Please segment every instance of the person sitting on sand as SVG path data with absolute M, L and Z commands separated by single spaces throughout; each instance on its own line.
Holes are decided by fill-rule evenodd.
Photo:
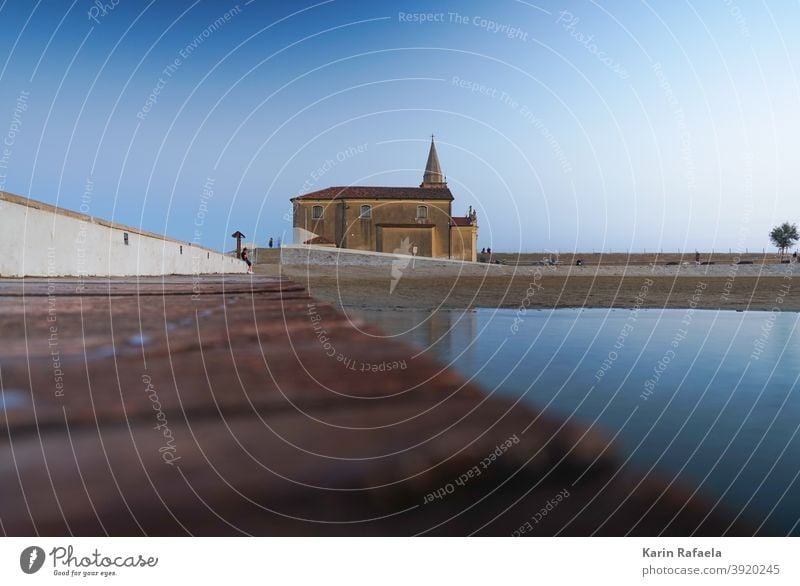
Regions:
M 241 260 L 242 260 L 247 264 L 248 268 L 247 272 L 248 274 L 252 274 L 253 273 L 252 268 L 252 263 L 249 258 L 249 253 L 248 248 L 244 248 L 241 252 Z

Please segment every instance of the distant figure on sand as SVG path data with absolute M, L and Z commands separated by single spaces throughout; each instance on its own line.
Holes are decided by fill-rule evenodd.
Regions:
M 486 250 L 486 254 L 491 255 L 492 253 L 491 248 L 487 248 Z
M 269 248 L 273 248 L 273 239 L 274 238 L 270 237 L 268 242 L 268 246 Z
M 581 259 L 577 259 L 576 262 L 576 266 L 583 266 L 583 260 Z
M 798 254 L 795 250 L 792 256 L 793 258 L 793 262 L 797 263 L 798 259 Z
M 480 254 L 486 254 L 486 249 L 485 247 L 481 250 Z M 796 253 L 795 251 L 795 255 L 796 257 Z
M 249 253 L 248 248 L 244 248 L 241 253 L 241 260 L 242 260 L 247 264 L 248 268 L 248 274 L 252 274 L 252 263 L 250 259 L 249 258 Z
M 700 262 L 700 256 L 699 251 L 696 251 L 695 256 L 695 261 L 698 265 Z

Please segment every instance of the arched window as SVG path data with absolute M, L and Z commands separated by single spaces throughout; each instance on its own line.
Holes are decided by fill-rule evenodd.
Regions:
M 416 218 L 419 219 L 427 219 L 428 217 L 428 207 L 424 205 L 418 205 L 417 208 Z
M 370 219 L 372 216 L 372 209 L 370 205 L 361 205 L 360 208 L 360 218 L 365 219 Z
M 317 220 L 323 219 L 324 214 L 324 210 L 323 206 L 319 205 L 314 205 L 312 209 L 312 219 Z

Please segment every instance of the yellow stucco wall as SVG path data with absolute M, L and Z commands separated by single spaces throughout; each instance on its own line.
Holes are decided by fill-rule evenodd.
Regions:
M 450 233 L 451 243 L 450 242 L 451 258 L 457 260 L 461 260 L 475 262 L 477 261 L 477 226 L 453 226 Z
M 294 206 L 293 225 L 294 228 L 299 228 L 325 238 L 331 242 L 338 243 L 336 230 L 337 224 L 337 202 L 333 201 L 315 201 L 301 202 L 297 201 Z M 317 205 L 323 207 L 323 218 L 319 220 L 314 220 L 312 214 L 312 208 Z M 298 244 L 303 244 L 303 242 L 295 242 Z
M 446 259 L 450 253 L 450 238 L 449 229 L 451 202 L 439 200 L 379 200 L 353 199 L 349 200 L 312 200 L 295 202 L 294 226 L 313 232 L 345 248 L 383 252 L 392 252 L 402 244 L 402 238 L 398 239 L 404 229 L 409 236 L 413 235 L 420 255 Z M 322 220 L 312 220 L 312 208 L 316 205 L 323 205 L 324 215 Z M 420 204 L 428 207 L 427 219 L 417 218 L 417 208 Z M 371 206 L 371 218 L 361 218 L 361 208 L 364 204 Z
M 475 262 L 477 258 L 477 226 L 466 226 L 450 227 L 452 202 L 448 201 L 430 200 L 345 199 L 341 200 L 295 200 L 294 226 L 323 237 L 339 246 L 350 249 L 392 253 L 416 246 L 418 255 L 436 258 L 448 258 Z M 323 219 L 313 220 L 313 206 L 323 206 Z M 427 207 L 427 218 L 417 218 L 417 208 L 420 204 Z M 371 217 L 362 217 L 362 208 L 365 204 L 371 207 Z
M 413 227 L 405 226 L 399 227 L 377 226 L 377 252 L 404 254 L 410 254 L 418 256 L 433 257 L 433 248 L 434 226 Z

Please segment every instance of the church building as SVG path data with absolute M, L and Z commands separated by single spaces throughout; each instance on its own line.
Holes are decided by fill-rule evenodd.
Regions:
M 358 186 L 330 187 L 292 198 L 293 212 L 294 242 L 298 244 L 318 244 L 350 249 L 472 261 L 477 261 L 477 217 L 471 206 L 466 216 L 457 217 L 452 214 L 453 196 L 442 173 L 435 144 L 433 136 L 422 182 L 419 187 L 380 187 Z

